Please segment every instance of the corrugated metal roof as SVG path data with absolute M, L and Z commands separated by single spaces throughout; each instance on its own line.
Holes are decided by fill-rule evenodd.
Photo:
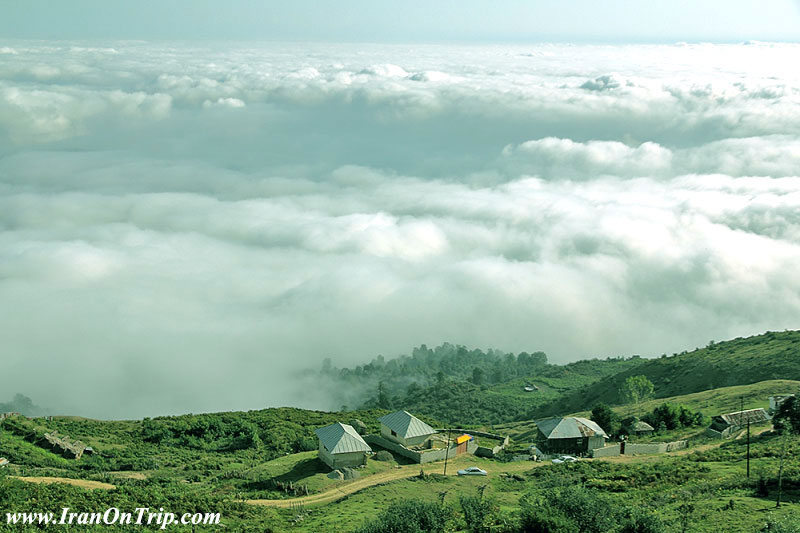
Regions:
M 402 438 L 410 438 L 435 434 L 436 430 L 416 417 L 405 411 L 399 411 L 385 415 L 377 420 L 396 433 Z
M 605 431 L 593 421 L 580 417 L 566 417 L 562 418 L 553 418 L 535 422 L 540 431 L 549 439 L 564 439 L 597 436 L 607 437 Z
M 643 421 L 638 421 L 634 423 L 633 428 L 636 431 L 654 431 L 654 428 L 649 424 Z
M 717 416 L 730 426 L 743 426 L 750 422 L 751 424 L 769 421 L 771 418 L 764 408 L 760 408 L 748 410 L 724 414 Z
M 459 444 L 468 441 L 472 439 L 472 436 L 468 434 L 464 434 L 456 438 L 456 443 Z
M 355 430 L 352 426 L 346 424 L 337 423 L 321 428 L 315 430 L 316 434 L 324 446 L 331 454 L 372 451 L 370 447 Z

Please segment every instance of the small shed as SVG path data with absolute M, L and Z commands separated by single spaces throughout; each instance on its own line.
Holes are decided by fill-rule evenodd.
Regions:
M 649 424 L 640 420 L 633 423 L 631 427 L 633 434 L 638 435 L 648 435 L 654 433 L 654 428 Z
M 765 409 L 758 408 L 719 415 L 712 417 L 712 423 L 707 432 L 715 436 L 722 437 L 728 437 L 733 433 L 747 427 L 748 423 L 752 425 L 768 422 L 772 419 Z
M 391 441 L 407 447 L 419 445 L 423 443 L 433 435 L 437 433 L 432 427 L 406 411 L 399 411 L 385 415 L 378 419 L 381 423 L 381 436 Z
M 604 447 L 608 436 L 602 428 L 593 421 L 580 417 L 564 417 L 560 418 L 553 418 L 537 421 L 536 425 L 538 430 L 537 441 L 539 447 L 549 453 L 563 453 L 584 454 L 594 449 Z
M 314 430 L 319 440 L 319 459 L 333 469 L 358 466 L 366 464 L 367 452 L 373 451 L 351 425 L 337 423 Z

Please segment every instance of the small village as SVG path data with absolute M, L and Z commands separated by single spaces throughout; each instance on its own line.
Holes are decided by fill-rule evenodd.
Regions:
M 493 458 L 508 450 L 511 443 L 510 436 L 475 430 L 456 428 L 434 428 L 407 411 L 399 410 L 378 418 L 380 433 L 370 434 L 361 420 L 355 419 L 347 423 L 338 422 L 315 430 L 318 441 L 318 459 L 332 470 L 330 478 L 344 480 L 358 478 L 351 470 L 366 465 L 369 458 L 383 450 L 402 458 L 407 462 L 423 465 L 469 455 L 486 458 Z M 638 442 L 638 437 L 652 436 L 656 429 L 642 420 L 632 420 L 631 435 L 620 435 L 613 443 L 608 432 L 594 421 L 581 416 L 564 416 L 534 421 L 538 433 L 531 443 L 516 443 L 512 461 L 560 460 L 565 455 L 574 458 L 601 458 L 625 455 L 659 454 L 684 449 L 690 444 L 685 440 L 666 442 Z M 769 396 L 768 408 L 758 408 L 714 415 L 704 433 L 708 436 L 721 439 L 729 438 L 751 426 L 762 427 L 769 422 L 782 403 L 795 394 Z M 78 460 L 85 454 L 90 455 L 96 451 L 82 442 L 54 431 L 30 436 L 36 444 L 66 458 Z M 0 413 L 0 422 L 9 418 L 23 416 L 14 412 Z M 9 465 L 9 460 L 0 456 L 0 468 Z M 527 446 L 520 451 L 520 445 Z
M 364 423 L 356 419 L 351 424 L 337 423 L 315 430 L 319 443 L 319 460 L 332 469 L 331 476 L 336 479 L 347 479 L 342 470 L 364 466 L 376 450 L 386 450 L 419 464 L 443 461 L 467 454 L 491 459 L 506 450 L 510 443 L 510 436 L 463 429 L 435 429 L 407 411 L 396 411 L 380 418 L 380 435 L 366 434 Z M 552 461 L 561 462 L 560 457 L 581 458 L 602 458 L 627 455 L 659 454 L 685 449 L 689 444 L 687 440 L 664 442 L 637 442 L 637 437 L 651 436 L 656 431 L 652 426 L 638 419 L 633 421 L 631 435 L 621 435 L 616 442 L 610 442 L 610 435 L 593 420 L 577 416 L 565 416 L 534 421 L 538 431 L 534 442 L 529 444 L 523 453 L 515 453 L 512 460 Z M 769 396 L 769 407 L 751 409 L 715 415 L 705 433 L 709 437 L 723 439 L 729 438 L 750 427 L 764 427 L 783 402 L 794 394 Z

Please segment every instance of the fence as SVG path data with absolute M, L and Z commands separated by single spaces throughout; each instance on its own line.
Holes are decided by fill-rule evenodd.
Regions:
M 659 454 L 683 449 L 687 447 L 687 441 L 683 440 L 666 443 L 626 443 L 624 455 L 643 454 Z
M 604 457 L 611 457 L 620 455 L 620 444 L 615 444 L 613 445 L 609 445 L 602 448 L 597 448 L 590 451 L 591 457 L 595 458 Z
M 375 445 L 398 454 L 420 464 L 444 460 L 446 456 L 452 458 L 456 456 L 457 445 L 453 443 L 450 448 L 448 453 L 447 448 L 420 451 L 412 450 L 401 445 L 390 441 L 378 435 L 368 435 L 363 438 L 369 445 Z M 468 441 L 466 453 L 475 454 L 478 447 L 474 441 Z

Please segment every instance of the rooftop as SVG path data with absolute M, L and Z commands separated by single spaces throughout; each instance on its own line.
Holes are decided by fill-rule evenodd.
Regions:
M 410 438 L 435 434 L 436 430 L 416 417 L 405 411 L 399 411 L 385 415 L 378 420 L 396 433 L 402 438 Z
M 332 454 L 358 452 L 363 452 L 372 451 L 370 447 L 355 430 L 352 426 L 346 424 L 337 423 L 321 428 L 315 430 L 316 434 L 325 448 Z

